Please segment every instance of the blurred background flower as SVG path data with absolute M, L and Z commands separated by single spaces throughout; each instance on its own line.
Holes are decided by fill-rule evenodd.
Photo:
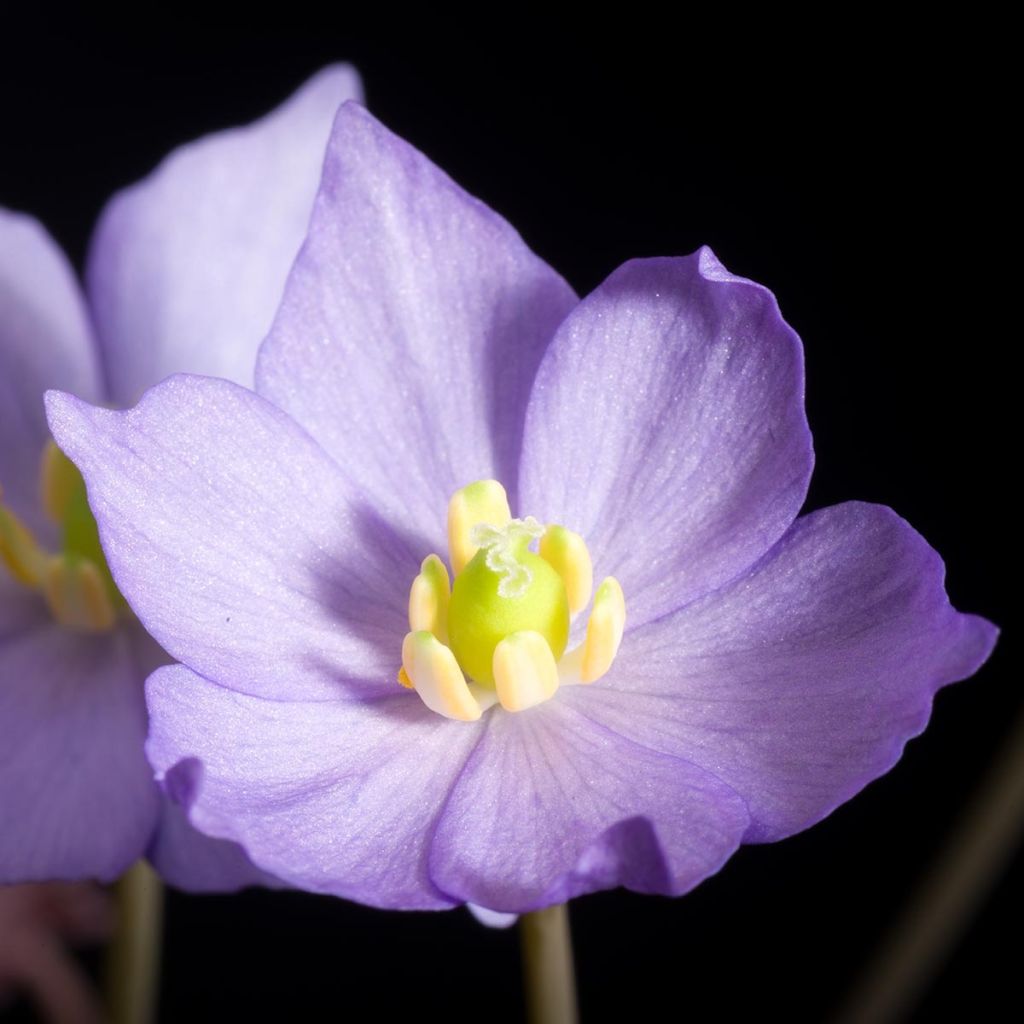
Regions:
M 41 403 L 44 391 L 55 386 L 118 408 L 133 404 L 145 388 L 185 368 L 251 383 L 256 349 L 270 322 L 286 275 L 304 235 L 333 112 L 344 99 L 362 96 L 357 74 L 347 66 L 323 68 L 282 106 L 252 125 L 208 137 L 173 152 L 147 179 L 121 191 L 106 205 L 91 241 L 84 296 L 63 253 L 41 224 L 29 215 L 0 209 L 0 551 L 0 800 L 8 819 L 0 834 L 0 881 L 11 882 L 88 878 L 110 881 L 148 850 L 161 816 L 168 820 L 151 851 L 172 882 L 187 865 L 191 886 L 231 887 L 255 876 L 236 852 L 194 840 L 172 808 L 162 808 L 142 751 L 147 722 L 141 684 L 165 656 L 125 607 L 109 576 L 78 473 L 51 444 Z

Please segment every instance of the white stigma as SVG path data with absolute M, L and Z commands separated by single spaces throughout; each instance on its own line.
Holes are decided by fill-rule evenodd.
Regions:
M 544 527 L 531 515 L 523 519 L 512 519 L 504 526 L 499 528 L 483 523 L 474 526 L 471 532 L 471 540 L 474 545 L 485 551 L 485 563 L 488 569 L 502 577 L 498 585 L 498 593 L 501 597 L 514 599 L 522 596 L 531 584 L 533 576 L 529 568 L 520 561 L 518 554 L 524 544 L 539 538 L 544 534 Z

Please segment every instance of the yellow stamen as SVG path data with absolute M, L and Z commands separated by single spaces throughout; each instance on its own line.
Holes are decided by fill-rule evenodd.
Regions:
M 99 570 L 91 561 L 80 559 L 73 560 L 63 556 L 53 556 L 46 563 L 42 583 L 43 592 L 57 622 L 67 627 L 96 632 L 110 629 L 116 621 L 116 611 Z
M 623 639 L 626 604 L 620 584 L 608 576 L 594 593 L 592 559 L 582 536 L 558 524 L 545 527 L 531 516 L 513 520 L 504 488 L 495 480 L 480 480 L 461 489 L 450 500 L 448 513 L 451 577 L 437 554 L 426 557 L 409 591 L 409 631 L 403 642 L 399 685 L 415 689 L 427 707 L 448 718 L 474 722 L 497 702 L 508 712 L 523 711 L 554 698 L 560 686 L 595 682 L 609 671 Z M 566 653 L 571 619 L 593 600 L 583 642 Z M 539 551 L 530 548 L 538 540 Z
M 437 713 L 449 718 L 464 721 L 475 721 L 481 717 L 481 706 L 470 691 L 463 674 L 452 651 L 427 631 L 415 631 L 406 635 L 402 648 L 403 669 L 426 706 Z
M 450 584 L 447 570 L 440 558 L 432 553 L 423 561 L 420 574 L 414 579 L 410 592 L 409 603 L 409 623 L 411 631 L 428 631 L 444 643 L 448 641 L 447 625 L 450 596 Z
M 0 559 L 17 581 L 29 587 L 37 588 L 41 583 L 46 560 L 46 553 L 38 544 L 30 531 L 11 510 L 0 505 Z
M 82 479 L 80 473 L 68 457 L 59 448 L 51 438 L 45 446 L 40 465 L 40 494 L 44 510 L 51 521 L 59 525 L 63 524 L 67 511 L 69 502 L 78 488 L 82 486 Z
M 580 535 L 559 525 L 549 525 L 540 541 L 539 554 L 552 566 L 562 579 L 566 590 L 571 614 L 575 616 L 589 603 L 593 582 L 592 562 L 586 544 Z
M 19 582 L 42 593 L 56 622 L 72 629 L 95 632 L 111 629 L 116 624 L 120 607 L 126 607 L 111 578 L 99 540 L 95 522 L 88 507 L 84 482 L 77 468 L 50 439 L 46 444 L 40 464 L 39 493 L 44 511 L 61 529 L 63 553 L 54 555 L 39 544 L 29 529 L 10 508 L 0 503 L 0 566 L 5 566 Z
M 619 583 L 614 577 L 607 577 L 597 590 L 592 611 L 588 621 L 580 677 L 583 683 L 594 682 L 608 671 L 615 658 L 622 638 L 625 621 L 625 605 L 623 592 Z
M 614 577 L 607 577 L 596 592 L 583 643 L 566 653 L 559 662 L 559 674 L 563 685 L 576 682 L 591 683 L 601 678 L 610 668 L 617 654 L 622 638 L 625 621 L 625 603 L 621 586 Z
M 507 711 L 521 711 L 546 701 L 554 695 L 559 685 L 558 670 L 551 650 L 543 636 L 533 631 L 519 631 L 507 636 L 496 646 L 493 657 L 493 672 L 498 700 Z
M 501 528 L 512 518 L 505 490 L 500 483 L 494 480 L 481 480 L 462 488 L 453 495 L 449 503 L 448 514 L 448 537 L 450 561 L 454 572 L 457 576 L 473 557 L 478 549 L 471 536 L 474 527 L 482 523 Z

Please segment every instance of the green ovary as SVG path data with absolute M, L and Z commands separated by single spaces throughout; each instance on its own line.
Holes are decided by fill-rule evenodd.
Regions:
M 505 575 L 487 567 L 487 550 L 480 549 L 455 580 L 448 612 L 449 644 L 464 672 L 476 682 L 489 687 L 495 686 L 492 665 L 494 651 L 500 641 L 510 634 L 528 630 L 537 632 L 546 640 L 556 661 L 564 654 L 568 639 L 570 612 L 565 587 L 561 578 L 548 563 L 524 547 L 515 552 L 515 561 L 528 572 L 528 583 L 514 596 L 504 596 L 498 592 Z
M 101 631 L 113 627 L 119 610 L 127 607 L 112 578 L 100 542 L 96 523 L 88 504 L 84 482 L 77 468 L 56 446 L 52 440 L 44 448 L 40 469 L 40 494 L 44 511 L 48 519 L 60 528 L 61 548 L 56 554 L 40 544 L 27 526 L 0 500 L 0 567 L 6 567 L 22 585 L 42 593 L 56 621 L 62 625 L 90 631 Z
M 56 456 L 59 461 L 57 470 L 64 478 L 61 483 L 64 494 L 59 520 L 61 528 L 64 556 L 71 561 L 84 560 L 92 563 L 99 573 L 109 597 L 113 600 L 116 606 L 125 606 L 125 602 L 112 578 L 100 541 L 97 525 L 88 503 L 85 484 L 76 466 L 58 449 Z

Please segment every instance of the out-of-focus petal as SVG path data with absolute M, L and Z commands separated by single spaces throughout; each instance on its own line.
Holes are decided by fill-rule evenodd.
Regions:
M 307 229 L 332 120 L 341 102 L 361 96 L 361 84 L 354 68 L 337 64 L 320 71 L 279 108 L 252 125 L 214 134 L 173 151 L 149 177 L 114 196 L 102 215 L 91 246 L 87 274 L 88 288 L 114 401 L 122 405 L 135 403 L 145 388 L 180 370 L 222 376 L 251 387 L 257 348 L 270 327 L 288 272 Z
M 800 519 L 769 555 L 737 581 L 684 610 L 626 634 L 613 670 L 598 685 L 560 692 L 566 701 L 609 728 L 653 747 L 702 764 L 746 798 L 753 819 L 747 841 L 773 841 L 812 825 L 895 764 L 907 740 L 924 730 L 936 689 L 974 673 L 991 651 L 998 631 L 984 619 L 954 611 L 943 589 L 943 563 L 920 535 L 888 508 L 851 502 Z
M 408 589 L 423 553 L 411 551 L 375 519 L 375 510 L 355 500 L 337 465 L 285 414 L 245 388 L 213 378 L 177 376 L 148 391 L 138 406 L 123 413 L 94 408 L 66 394 L 47 395 L 53 436 L 83 472 L 108 561 L 120 589 L 151 634 L 174 657 L 222 684 L 275 699 L 325 699 L 345 697 L 359 679 L 362 692 L 392 688 L 405 632 Z
M 268 701 L 224 689 L 178 665 L 156 671 L 146 685 L 151 724 L 147 753 L 171 798 L 188 809 L 191 821 L 204 833 L 242 843 L 255 863 L 288 883 L 307 890 L 334 894 L 381 907 L 431 910 L 454 904 L 429 881 L 426 860 L 433 827 L 455 778 L 480 735 L 479 724 L 454 723 L 430 712 L 415 695 L 407 692 L 365 703 Z
M 231 892 L 254 886 L 281 888 L 284 883 L 256 867 L 237 843 L 204 835 L 189 822 L 186 811 L 164 794 L 158 828 L 147 855 L 163 880 L 174 887 L 193 892 Z
M 335 122 L 308 237 L 286 286 L 283 304 L 259 357 L 256 389 L 289 412 L 337 458 L 376 506 L 442 544 L 447 500 L 456 489 L 479 478 L 496 477 L 513 489 L 520 448 L 525 402 L 543 350 L 576 299 L 566 282 L 532 253 L 505 220 L 468 195 L 417 151 L 390 133 L 357 104 L 345 104 Z
M 541 366 L 529 404 L 522 457 L 520 489 L 522 509 L 543 520 L 561 523 L 585 536 L 600 575 L 615 575 L 625 591 L 630 623 L 639 624 L 678 607 L 733 578 L 757 560 L 789 527 L 803 502 L 813 462 L 811 440 L 804 413 L 802 350 L 797 336 L 782 319 L 773 296 L 765 288 L 729 274 L 706 248 L 687 258 L 636 260 L 623 265 L 581 303 L 560 329 Z
M 430 874 L 438 887 L 454 897 L 506 912 L 522 912 L 557 903 L 581 894 L 622 885 L 640 892 L 680 895 L 720 868 L 737 847 L 750 821 L 743 802 L 732 790 L 704 769 L 636 744 L 594 723 L 558 699 L 518 715 L 496 712 L 486 717 L 487 732 L 467 763 L 446 804 L 430 855 Z
M 17 637 L 24 632 L 33 630 L 50 621 L 50 613 L 41 595 L 17 582 L 5 569 L 0 568 L 0 643 Z
M 148 640 L 135 625 L 98 635 L 76 633 L 51 623 L 47 616 L 33 628 L 0 637 L 0 882 L 84 878 L 113 879 L 143 853 L 156 821 L 159 796 L 143 753 L 146 723 L 139 652 Z
M 43 227 L 31 217 L 0 209 L 0 487 L 4 488 L 0 499 L 34 530 L 43 527 L 38 478 L 40 459 L 49 434 L 42 402 L 43 393 L 49 388 L 65 389 L 94 402 L 103 398 L 99 364 L 80 290 L 64 254 Z

